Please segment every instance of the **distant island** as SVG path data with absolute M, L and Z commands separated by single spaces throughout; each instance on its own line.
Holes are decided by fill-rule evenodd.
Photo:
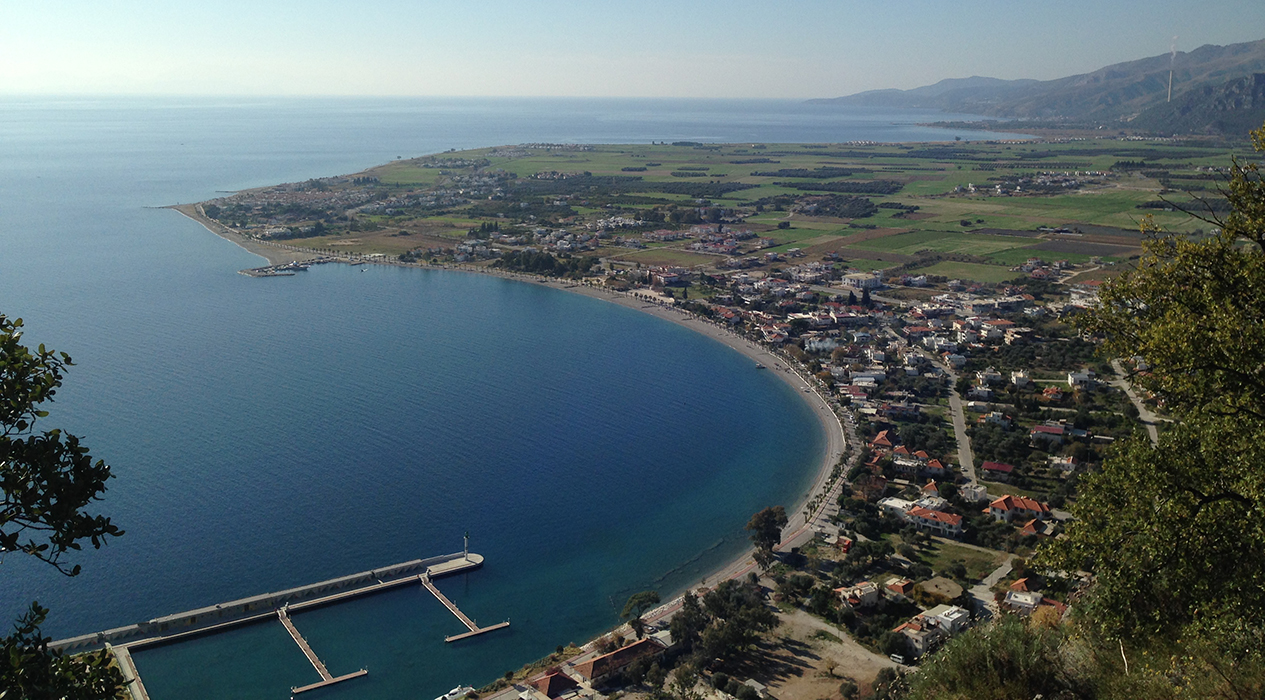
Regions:
M 934 109 L 1006 120 L 991 127 L 1009 129 L 1125 129 L 1139 133 L 1240 135 L 1265 123 L 1265 40 L 1224 46 L 1206 45 L 1189 52 L 1176 52 L 1108 66 L 1090 73 L 1043 81 L 1027 79 L 1010 80 L 982 77 L 943 80 L 935 84 L 908 90 L 873 90 L 839 98 L 812 100 L 816 104 Z

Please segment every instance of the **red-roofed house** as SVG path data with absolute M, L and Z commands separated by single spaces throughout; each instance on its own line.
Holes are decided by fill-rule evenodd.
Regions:
M 998 521 L 1012 522 L 1016 518 L 1043 520 L 1050 516 L 1050 509 L 1048 505 L 1027 497 L 1012 495 L 1005 495 L 990 502 L 989 513 Z
M 599 685 L 612 677 L 634 661 L 643 657 L 652 655 L 657 656 L 663 653 L 664 647 L 652 638 L 648 637 L 629 644 L 610 653 L 574 665 L 575 671 L 595 685 Z
M 1044 522 L 1037 519 L 1032 519 L 1023 525 L 1020 531 L 1021 536 L 1028 536 L 1049 537 L 1054 535 L 1054 526 L 1050 523 Z
M 961 534 L 963 520 L 962 516 L 928 509 L 920 506 L 916 506 L 906 512 L 906 518 L 914 524 L 924 529 L 936 531 L 949 536 L 957 536 Z
M 887 581 L 886 588 L 890 593 L 907 598 L 912 596 L 915 586 L 912 580 L 905 578 L 898 578 Z
M 1014 471 L 1014 466 L 1009 464 L 989 461 L 984 461 L 980 468 L 985 472 L 985 478 L 997 481 L 1004 482 L 1008 480 Z
M 1033 443 L 1043 442 L 1049 445 L 1062 445 L 1066 431 L 1064 426 L 1060 425 L 1034 425 L 1030 430 L 1030 441 Z
M 840 393 L 847 396 L 854 400 L 865 400 L 868 398 L 868 394 L 863 387 L 852 385 L 847 385 L 840 388 Z
M 530 683 L 541 693 L 550 698 L 556 698 L 580 686 L 578 683 L 560 671 L 554 671 L 534 680 Z
M 873 448 L 890 449 L 893 447 L 893 443 L 889 436 L 889 430 L 884 430 L 879 432 L 875 438 L 871 441 L 870 446 Z

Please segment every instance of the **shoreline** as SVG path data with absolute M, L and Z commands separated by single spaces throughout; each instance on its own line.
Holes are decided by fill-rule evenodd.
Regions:
M 201 204 L 180 204 L 167 206 L 162 208 L 173 210 L 196 222 L 212 233 L 235 244 L 248 252 L 264 258 L 269 266 L 317 259 L 324 256 L 314 253 L 306 253 L 294 248 L 285 248 L 272 244 L 262 242 L 231 230 L 206 217 L 202 211 Z
M 619 292 L 577 282 L 470 266 L 415 264 L 376 260 L 363 262 L 421 269 L 443 270 L 498 277 L 579 294 L 636 310 L 689 329 L 724 345 L 774 373 L 806 402 L 825 434 L 823 453 L 808 490 L 787 510 L 788 524 L 783 530 L 783 539 L 775 550 L 784 551 L 796 546 L 812 533 L 828 507 L 843 478 L 830 481 L 834 468 L 841 460 L 847 447 L 847 436 L 841 419 L 814 385 L 806 379 L 784 358 L 727 328 L 679 309 L 631 293 Z M 279 243 L 260 241 L 230 230 L 205 217 L 197 203 L 167 206 L 195 221 L 211 232 L 266 260 L 272 265 L 330 257 Z M 726 563 L 683 591 L 671 591 L 669 600 L 642 616 L 648 622 L 656 622 L 676 611 L 687 592 L 701 588 L 712 588 L 722 581 L 741 577 L 756 569 L 752 548 L 747 548 L 742 555 Z M 825 496 L 807 516 L 803 511 L 820 496 Z M 362 262 L 359 258 L 336 256 L 340 262 Z

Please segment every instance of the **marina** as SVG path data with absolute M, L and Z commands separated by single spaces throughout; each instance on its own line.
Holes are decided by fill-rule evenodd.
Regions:
M 468 628 L 468 632 L 445 637 L 445 642 L 454 642 L 508 627 L 508 621 L 480 628 L 433 584 L 434 579 L 468 572 L 483 567 L 484 557 L 467 549 L 459 553 L 411 561 L 273 593 L 269 593 L 158 618 L 142 623 L 53 642 L 51 648 L 71 653 L 106 647 L 124 671 L 132 700 L 148 700 L 148 696 L 131 656 L 132 650 L 172 643 L 245 625 L 264 622 L 275 616 L 322 679 L 318 682 L 290 688 L 295 695 L 368 675 L 366 668 L 335 677 L 295 626 L 291 614 L 409 585 L 420 584 Z

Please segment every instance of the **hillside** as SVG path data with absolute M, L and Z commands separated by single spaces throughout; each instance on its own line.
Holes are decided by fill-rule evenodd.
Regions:
M 1188 90 L 1170 104 L 1160 104 L 1143 112 L 1131 122 L 1131 126 L 1140 129 L 1178 133 L 1204 133 L 1227 134 L 1244 133 L 1265 124 L 1265 73 L 1256 73 L 1251 76 L 1235 79 L 1218 86 L 1209 85 Z
M 1153 108 L 1167 105 L 1170 66 L 1173 73 L 1173 107 L 1190 102 L 1186 111 L 1167 109 L 1152 112 L 1144 123 L 1154 130 L 1177 130 L 1165 119 L 1179 117 L 1184 131 L 1224 131 L 1220 124 L 1241 133 L 1240 121 L 1238 101 L 1229 97 L 1247 88 L 1228 84 L 1265 71 L 1265 40 L 1224 46 L 1206 45 L 1192 51 L 1160 55 L 1104 67 L 1092 72 L 1049 81 L 999 79 L 978 77 L 948 80 L 911 90 L 879 90 L 812 102 L 824 104 L 925 108 L 1006 118 L 1091 120 L 1101 122 L 1129 120 Z M 1198 101 L 1223 92 L 1227 95 L 1222 108 L 1211 112 L 1198 108 Z M 1211 121 L 1200 121 L 1199 115 L 1208 116 Z

